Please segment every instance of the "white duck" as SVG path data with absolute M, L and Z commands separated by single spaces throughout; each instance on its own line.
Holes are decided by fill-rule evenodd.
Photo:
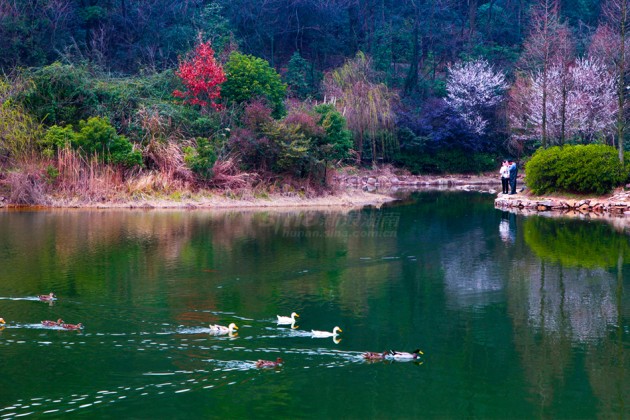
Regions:
M 337 326 L 335 326 L 332 332 L 324 331 L 313 330 L 311 331 L 312 335 L 312 337 L 322 338 L 329 337 L 336 337 L 338 333 L 339 332 L 343 332 L 342 329 Z
M 216 324 L 210 324 L 209 326 L 210 330 L 210 334 L 218 335 L 229 334 L 233 334 L 235 330 L 238 330 L 238 327 L 234 324 L 236 323 L 230 323 L 228 327 Z
M 296 312 L 292 312 L 290 317 L 277 315 L 277 323 L 280 325 L 284 325 L 293 324 L 297 321 L 296 320 L 295 318 L 300 316 Z

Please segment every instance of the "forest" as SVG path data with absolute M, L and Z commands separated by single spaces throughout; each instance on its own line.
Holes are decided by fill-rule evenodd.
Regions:
M 496 170 L 505 157 L 525 162 L 535 152 L 560 146 L 605 144 L 616 157 L 614 184 L 628 182 L 627 138 L 630 43 L 628 37 L 630 0 L 51 0 L 0 0 L 0 181 L 14 202 L 39 203 L 50 190 L 100 199 L 116 188 L 130 194 L 155 193 L 172 194 L 182 188 L 213 187 L 234 190 L 281 182 L 323 187 L 332 167 L 392 165 L 415 173 L 477 173 Z M 590 150 L 580 157 L 588 161 L 599 159 Z

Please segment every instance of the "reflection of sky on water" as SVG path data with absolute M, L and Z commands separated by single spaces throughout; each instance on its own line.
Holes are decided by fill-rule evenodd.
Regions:
M 449 306 L 456 308 L 478 307 L 501 301 L 505 298 L 502 293 L 503 287 L 502 277 L 494 259 L 489 254 L 484 233 L 480 228 L 468 232 L 464 235 L 456 238 L 444 247 L 441 263 L 444 273 L 445 290 Z
M 609 273 L 602 269 L 581 269 L 544 266 L 544 277 L 540 267 L 529 274 L 528 305 L 528 319 L 532 326 L 550 333 L 559 333 L 563 332 L 570 335 L 572 339 L 578 342 L 585 342 L 605 337 L 607 330 L 607 326 L 615 324 L 617 317 L 617 310 L 615 300 L 616 279 Z

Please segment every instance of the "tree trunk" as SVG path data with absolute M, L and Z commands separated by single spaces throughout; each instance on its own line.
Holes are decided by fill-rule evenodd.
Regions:
M 542 145 L 545 149 L 547 146 L 547 103 L 547 69 L 545 64 L 543 72 L 543 80 L 542 103 L 542 113 L 541 130 L 542 130 L 541 137 Z
M 476 28 L 476 19 L 478 4 L 478 0 L 468 0 L 468 4 L 469 30 L 468 39 L 469 37 L 469 44 L 471 48 L 474 41 L 474 36 Z
M 413 31 L 413 48 L 412 57 L 409 70 L 406 78 L 404 88 L 405 92 L 409 93 L 414 92 L 416 88 L 418 83 L 418 73 L 419 51 L 419 31 L 418 14 L 416 13 Z

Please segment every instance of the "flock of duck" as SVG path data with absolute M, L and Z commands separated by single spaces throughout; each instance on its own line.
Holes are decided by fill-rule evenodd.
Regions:
M 390 360 L 395 360 L 408 361 L 417 359 L 424 354 L 419 348 L 411 352 L 405 352 L 390 350 L 379 352 L 366 352 L 361 355 L 367 361 Z M 231 323 L 227 326 L 213 324 L 209 324 L 210 334 L 217 335 L 223 335 L 227 334 L 233 336 L 238 327 L 235 323 Z M 74 324 L 65 323 L 61 318 L 56 321 L 48 320 L 41 321 L 41 324 L 46 327 L 60 327 L 66 330 L 79 330 L 83 329 L 82 323 Z M 338 343 L 337 335 L 344 331 L 336 325 L 332 331 L 311 330 L 312 337 L 319 338 L 323 338 L 332 337 L 335 342 Z M 285 316 L 277 315 L 277 325 L 291 325 L 292 328 L 297 328 L 295 325 L 298 314 L 293 311 L 290 316 Z M 284 363 L 283 359 L 278 358 L 274 361 L 260 359 L 254 364 L 259 368 L 271 368 L 280 366 Z M 38 300 L 46 302 L 52 302 L 57 299 L 53 292 L 46 295 L 39 295 Z M 4 319 L 0 317 L 0 327 L 3 327 L 6 323 Z
M 387 360 L 398 360 L 403 361 L 417 360 L 420 356 L 424 354 L 419 348 L 411 352 L 406 352 L 390 350 L 379 352 L 363 352 L 362 357 L 366 360 L 370 361 Z M 343 332 L 341 328 L 335 326 L 332 332 L 316 330 L 311 330 L 312 337 L 322 338 L 331 337 L 336 340 L 338 333 Z M 295 329 L 296 318 L 300 316 L 293 311 L 290 317 L 277 315 L 277 325 L 290 325 Z M 284 362 L 279 357 L 276 361 L 258 360 L 256 364 L 257 367 L 276 367 Z M 234 323 L 227 327 L 223 327 L 219 325 L 210 325 L 211 330 L 216 331 L 220 331 L 223 333 L 232 333 L 234 329 L 238 329 Z
M 41 324 L 46 327 L 58 327 L 62 328 L 66 330 L 79 330 L 83 329 L 82 323 L 74 324 L 65 323 L 61 318 L 56 321 L 46 320 L 41 321 Z M 57 298 L 54 293 L 50 293 L 45 295 L 40 295 L 36 297 L 41 301 L 46 302 L 54 302 Z M 0 318 L 0 327 L 6 326 L 6 321 L 2 318 Z

